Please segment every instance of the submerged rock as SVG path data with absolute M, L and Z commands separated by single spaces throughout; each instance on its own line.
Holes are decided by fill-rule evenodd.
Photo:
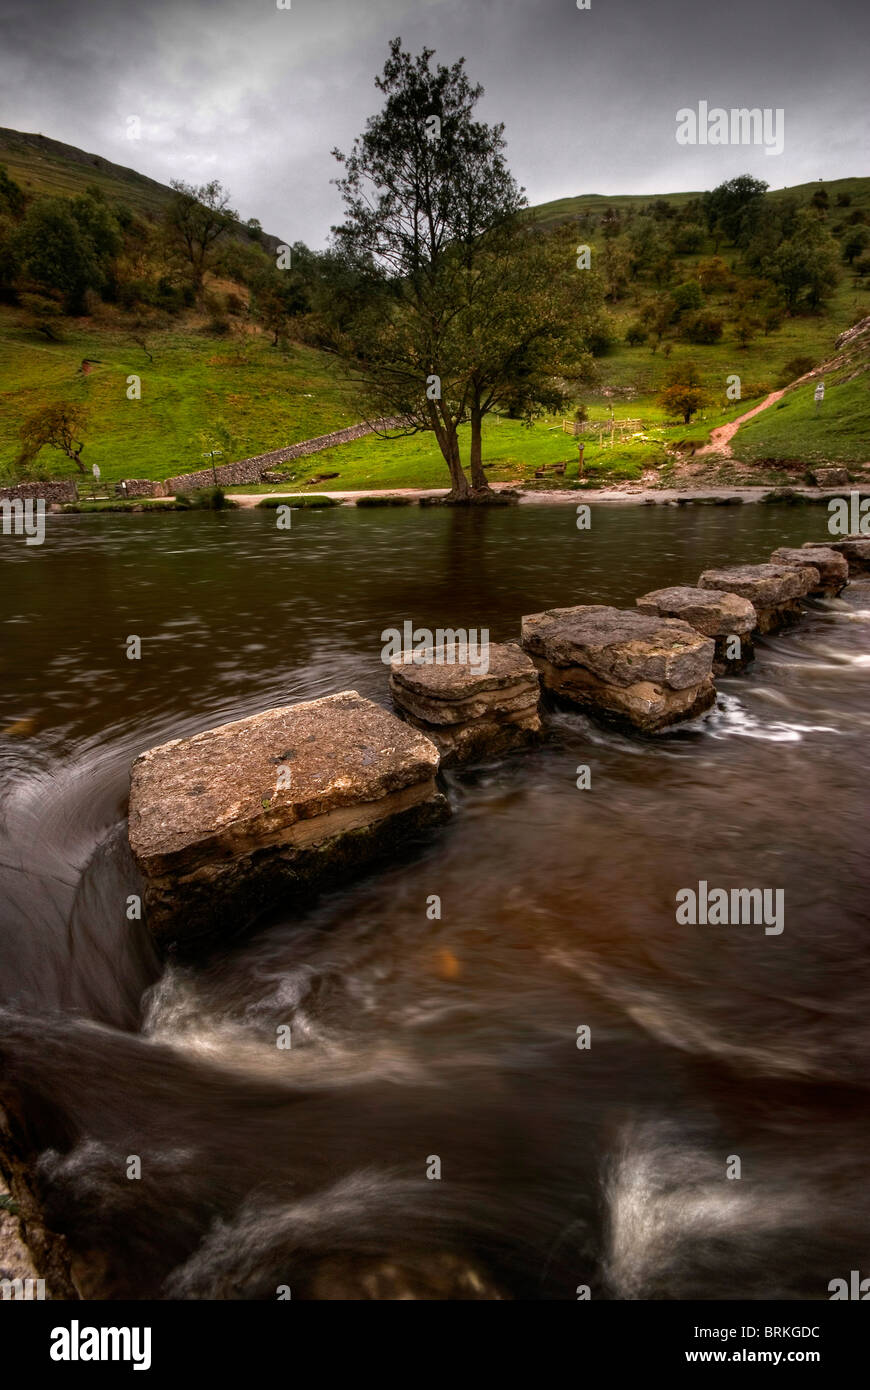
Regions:
M 736 673 L 745 669 L 755 655 L 751 636 L 757 625 L 756 610 L 749 600 L 733 593 L 689 586 L 674 586 L 648 593 L 636 599 L 637 608 L 643 613 L 681 620 L 715 642 L 714 673 L 719 675 Z
M 539 705 L 540 683 L 536 667 L 516 643 L 488 644 L 487 670 L 458 658 L 462 652 L 455 646 L 446 648 L 435 662 L 435 652 L 419 653 L 420 662 L 398 657 L 391 664 L 390 691 L 399 715 L 420 729 L 437 744 L 445 764 L 503 752 L 531 741 L 540 729 Z
M 749 600 L 755 608 L 758 620 L 756 632 L 762 634 L 776 631 L 800 620 L 804 611 L 801 602 L 819 583 L 819 571 L 812 567 L 803 568 L 781 564 L 749 564 L 704 571 L 698 581 L 699 588 L 732 593 Z
M 655 732 L 678 721 L 694 717 L 711 706 L 716 696 L 711 677 L 715 643 L 684 622 L 602 605 L 583 605 L 570 608 L 554 609 L 522 618 L 523 645 L 541 674 L 545 687 L 557 696 L 608 720 L 645 732 Z
M 825 548 L 832 549 L 846 558 L 850 573 L 870 573 L 870 536 L 865 536 L 854 534 L 839 539 L 825 542 Z M 819 543 L 807 542 L 803 548 L 811 548 Z
M 328 883 L 332 885 L 424 825 L 445 819 L 449 805 L 436 786 L 439 752 L 430 739 L 353 690 L 320 699 L 269 711 L 156 747 L 137 758 L 132 767 L 129 824 L 130 847 L 145 878 L 148 927 L 160 944 L 185 946 L 237 930 L 270 907 Z
M 818 571 L 819 582 L 810 592 L 813 596 L 832 597 L 838 595 L 848 581 L 849 568 L 847 558 L 830 547 L 818 545 L 805 545 L 801 548 L 781 547 L 774 551 L 770 561 L 775 564 L 784 564 L 804 568 L 811 567 Z

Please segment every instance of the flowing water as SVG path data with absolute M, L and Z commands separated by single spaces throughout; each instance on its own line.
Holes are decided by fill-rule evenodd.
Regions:
M 449 775 L 453 819 L 386 866 L 323 896 L 301 921 L 278 908 L 257 930 L 196 965 L 160 964 L 125 903 L 141 887 L 126 848 L 125 808 L 130 762 L 144 748 L 267 708 L 348 688 L 387 703 L 381 632 L 392 625 L 487 627 L 494 641 L 517 637 L 521 614 L 581 602 L 621 604 L 719 563 L 765 560 L 776 545 L 826 537 L 824 509 L 596 507 L 591 532 L 577 532 L 571 507 L 530 506 L 468 513 L 430 510 L 295 512 L 289 534 L 267 513 L 51 517 L 44 547 L 5 538 L 0 728 L 0 1087 L 25 1109 L 50 1219 L 71 1239 L 80 1287 L 92 1296 L 274 1298 L 280 1284 L 302 1298 L 423 1296 L 573 1299 L 582 1284 L 597 1298 L 828 1298 L 828 1281 L 870 1268 L 868 1203 L 870 990 L 866 787 L 870 747 L 870 584 L 853 582 L 839 600 L 817 602 L 799 629 L 763 642 L 748 676 L 720 681 L 717 709 L 701 723 L 646 742 L 604 731 L 578 714 L 553 714 L 541 747 Z M 785 890 L 785 928 L 678 925 L 674 895 L 699 884 Z M 276 1029 L 290 1024 L 292 1049 L 276 1048 Z M 126 658 L 128 636 L 142 637 L 141 660 Z M 127 1179 L 127 1158 L 142 1158 L 142 1179 Z M 581 764 L 591 767 L 591 789 L 575 785 Z M 440 921 L 426 915 L 430 895 L 441 898 Z

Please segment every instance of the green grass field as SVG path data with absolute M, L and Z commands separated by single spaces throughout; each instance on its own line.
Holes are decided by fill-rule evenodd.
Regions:
M 264 336 L 210 338 L 193 329 L 172 331 L 148 340 L 153 364 L 121 329 L 99 329 L 84 319 L 62 329 L 63 342 L 51 343 L 18 326 L 14 310 L 0 310 L 0 467 L 8 475 L 18 450 L 17 435 L 23 417 L 46 403 L 66 399 L 85 406 L 91 417 L 82 458 L 89 471 L 96 462 L 105 480 L 165 477 L 206 467 L 195 434 L 221 416 L 231 428 L 233 458 L 249 457 L 358 422 L 332 357 L 298 345 L 285 352 L 271 348 Z M 45 449 L 40 456 L 42 467 L 54 477 L 76 476 L 75 466 L 59 452 Z M 141 378 L 141 400 L 127 399 L 127 377 L 133 373 Z M 96 361 L 88 376 L 79 370 L 85 357 Z

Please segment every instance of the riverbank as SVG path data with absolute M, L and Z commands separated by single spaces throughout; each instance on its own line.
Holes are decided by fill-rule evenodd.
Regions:
M 583 503 L 629 503 L 647 505 L 688 505 L 692 504 L 731 505 L 765 501 L 776 491 L 768 486 L 746 487 L 708 487 L 685 490 L 676 488 L 655 488 L 624 484 L 608 488 L 592 489 L 583 488 L 543 490 L 525 490 L 497 484 L 493 486 L 493 492 L 516 491 L 519 495 L 519 504 L 576 505 Z M 448 489 L 396 488 L 387 493 L 381 490 L 330 491 L 318 488 L 318 494 L 344 505 L 355 505 L 360 499 L 380 499 L 386 507 L 390 498 L 402 497 L 413 503 L 446 496 Z M 859 486 L 853 483 L 850 488 L 824 489 L 809 487 L 794 487 L 787 490 L 789 495 L 809 503 L 824 504 L 832 498 L 841 497 Z M 267 498 L 286 497 L 290 506 L 295 498 L 311 496 L 301 492 L 288 492 L 277 490 L 266 494 L 232 492 L 229 496 L 241 508 L 255 508 Z

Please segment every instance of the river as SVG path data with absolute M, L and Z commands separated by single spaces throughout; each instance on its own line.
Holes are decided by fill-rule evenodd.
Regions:
M 540 748 L 447 775 L 454 817 L 388 866 L 326 894 L 301 921 L 281 912 L 197 965 L 160 964 L 126 904 L 139 885 L 125 842 L 130 761 L 144 749 L 260 710 L 349 688 L 387 703 L 381 630 L 401 626 L 488 628 L 493 641 L 517 638 L 521 614 L 582 602 L 628 605 L 645 590 L 694 581 L 707 566 L 767 559 L 774 547 L 827 536 L 822 507 L 594 507 L 591 531 L 578 531 L 570 506 L 467 511 L 411 508 L 293 512 L 292 531 L 278 531 L 273 512 L 50 517 L 43 547 L 4 537 L 0 742 L 0 1082 L 23 1096 L 39 1148 L 46 1209 L 75 1251 L 78 1286 L 91 1297 L 272 1298 L 285 1286 L 295 1298 L 654 1298 L 828 1298 L 828 1281 L 868 1267 L 870 969 L 867 785 L 870 760 L 870 582 L 852 583 L 839 600 L 817 601 L 799 629 L 763 641 L 748 676 L 720 680 L 717 709 L 701 723 L 646 742 L 601 729 L 579 714 L 554 713 Z M 675 893 L 700 883 L 785 890 L 785 929 L 677 925 Z M 276 1028 L 290 1024 L 292 1049 L 276 1048 Z M 129 636 L 142 638 L 141 660 L 127 659 Z M 591 788 L 576 787 L 579 765 L 591 768 Z M 141 1178 L 127 1178 L 129 1156 L 141 1158 Z M 440 921 L 426 915 L 430 896 L 441 898 Z

